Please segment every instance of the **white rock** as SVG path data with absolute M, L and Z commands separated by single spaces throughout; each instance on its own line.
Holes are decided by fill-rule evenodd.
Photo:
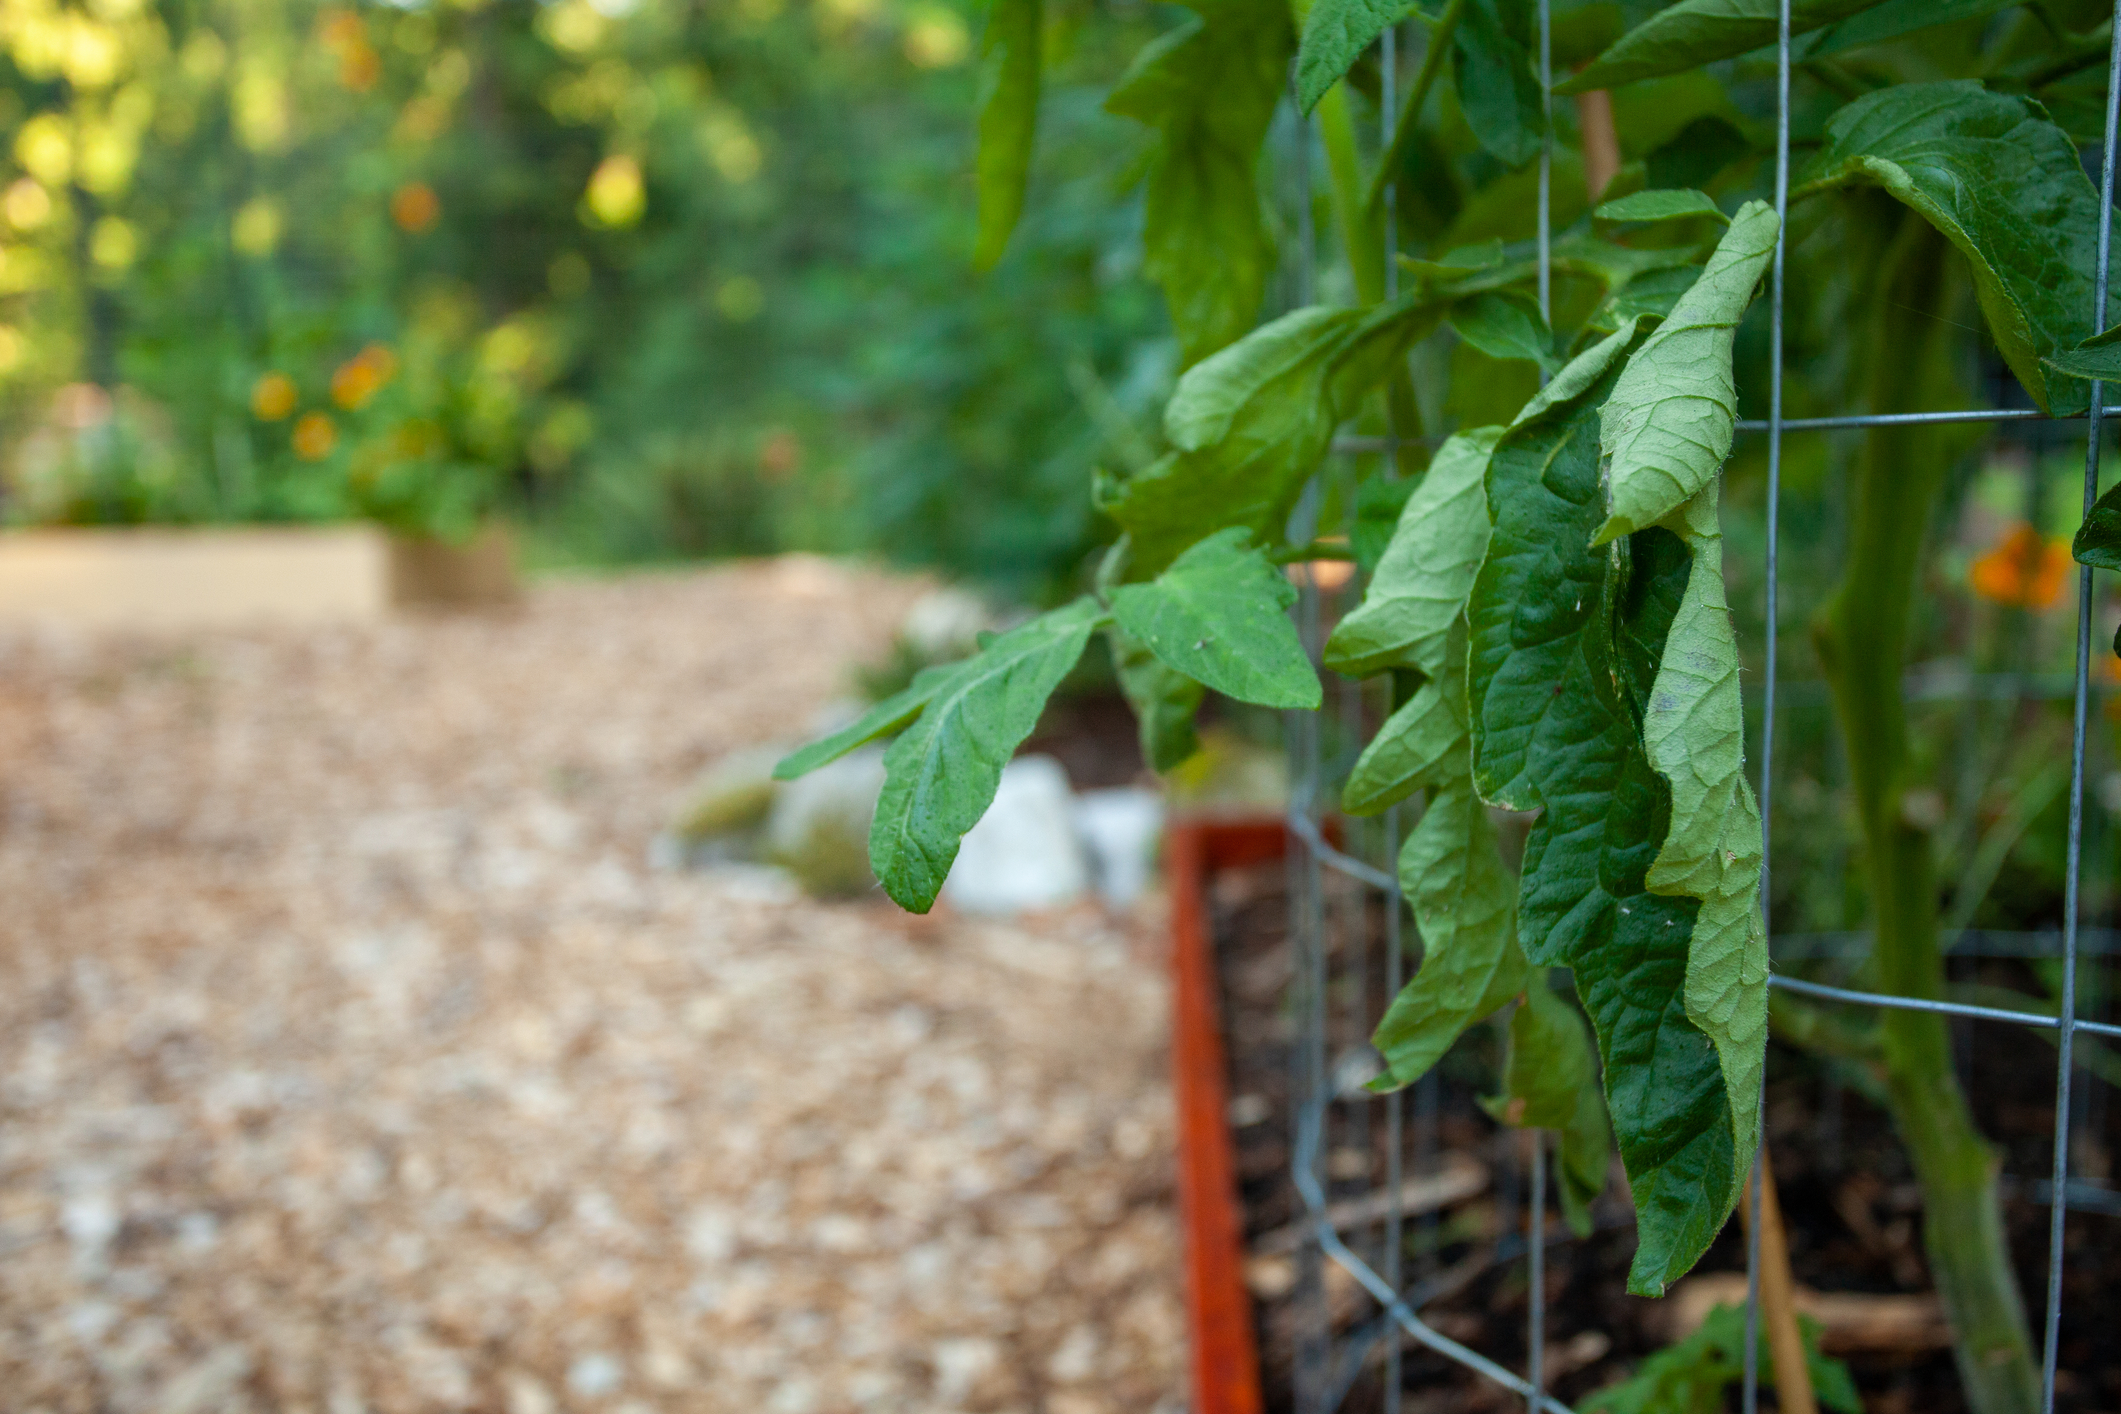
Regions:
M 933 662 L 962 657 L 975 649 L 978 632 L 994 627 L 994 619 L 981 599 L 962 589 L 947 586 L 924 595 L 911 606 L 901 626 L 900 635 L 919 655 Z
M 1075 822 L 1088 853 L 1097 891 L 1112 907 L 1127 907 L 1147 890 L 1166 813 L 1161 793 L 1142 787 L 1123 787 L 1082 792 L 1075 803 Z
M 624 1380 L 623 1367 L 615 1357 L 604 1353 L 591 1353 L 579 1357 L 570 1364 L 566 1377 L 569 1389 L 579 1397 L 594 1398 L 614 1392 Z
M 1074 823 L 1074 798 L 1063 769 L 1053 758 L 1036 755 L 1016 758 L 1004 768 L 993 804 L 975 827 L 964 837 L 958 857 L 945 883 L 943 894 L 954 906 L 969 913 L 1004 914 L 1071 903 L 1088 889 L 1090 868 Z
M 767 857 L 791 873 L 806 890 L 816 894 L 856 893 L 872 884 L 867 861 L 867 835 L 884 780 L 883 747 L 870 745 L 784 785 L 775 796 L 765 827 Z
M 522 1371 L 511 1371 L 504 1378 L 504 1384 L 507 1414 L 557 1414 L 558 1406 L 556 1399 L 541 1381 Z

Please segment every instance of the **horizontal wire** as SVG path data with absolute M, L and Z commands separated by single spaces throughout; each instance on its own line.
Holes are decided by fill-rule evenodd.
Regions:
M 2062 1020 L 2042 1014 L 1839 988 L 1793 978 L 1777 973 L 1769 977 L 1770 986 L 1835 1001 L 1893 1009 L 1910 1010 L 2017 1024 L 2040 1029 L 2063 1030 Z M 2071 1030 L 2121 1037 L 2121 1026 L 2078 1019 L 2072 1024 Z
M 1833 430 L 1893 426 L 1981 423 L 2030 422 L 2071 422 L 2088 420 L 2089 413 L 2053 415 L 2034 409 L 1967 409 L 1910 413 L 1853 415 L 1806 418 L 1784 418 L 1780 424 L 1782 431 Z M 1762 419 L 1747 419 L 1736 422 L 1736 430 L 1744 432 L 1767 432 L 1771 423 Z M 2121 416 L 2121 407 L 2102 408 L 2102 416 Z

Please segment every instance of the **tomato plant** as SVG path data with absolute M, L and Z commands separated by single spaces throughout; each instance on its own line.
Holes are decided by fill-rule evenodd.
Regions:
M 1369 0 L 1194 0 L 1193 16 L 1142 51 L 1109 100 L 1150 133 L 1142 171 L 1145 265 L 1163 287 L 1186 369 L 1165 411 L 1161 459 L 1093 491 L 1122 534 L 1088 593 L 939 669 L 783 766 L 791 774 L 895 732 L 871 844 L 877 878 L 902 906 L 924 911 L 1050 692 L 1095 635 L 1107 636 L 1157 767 L 1184 756 L 1203 691 L 1277 708 L 1317 707 L 1322 690 L 1285 612 L 1295 596 L 1278 564 L 1341 551 L 1287 541 L 1292 513 L 1349 423 L 1411 442 L 1350 497 L 1365 593 L 1323 644 L 1327 669 L 1379 683 L 1387 713 L 1347 778 L 1341 806 L 1356 815 L 1423 798 L 1397 867 L 1423 942 L 1421 966 L 1375 1033 L 1387 1090 L 1419 1079 L 1465 1029 L 1516 999 L 1502 1114 L 1559 1132 L 1564 1205 L 1580 1219 L 1617 1145 L 1638 1217 L 1630 1289 L 1660 1296 L 1715 1239 L 1744 1189 L 1756 1143 L 1769 1009 L 1760 812 L 1746 774 L 1739 648 L 1726 598 L 1719 499 L 1739 410 L 1738 331 L 1777 251 L 1772 119 L 1777 0 L 1553 5 L 1554 103 L 1542 85 L 1531 0 L 1450 0 L 1435 9 Z M 2048 415 L 2082 412 L 2091 377 L 2121 377 L 2121 336 L 2092 296 L 2100 200 L 2082 160 L 2099 136 L 2110 15 L 2089 0 L 1798 0 L 1788 241 L 1798 332 L 1821 352 L 1802 400 L 1889 413 L 1969 406 L 1970 341 Z M 1933 830 L 1910 805 L 1909 730 L 1900 690 L 1933 509 L 1966 434 L 1948 426 L 1873 427 L 1851 467 L 1843 583 L 1813 628 L 1853 774 L 1879 989 L 1934 998 L 1943 988 Z M 2004 1243 L 1993 1158 L 1960 1093 L 1941 1017 L 1898 1009 L 1859 1029 L 1778 995 L 1777 1032 L 1866 1068 L 1892 1112 L 1925 1193 L 1930 1264 L 1955 1326 L 1968 1402 L 1988 1414 L 2038 1407 L 2027 1323 Z M 1336 295 L 1253 326 L 1274 292 L 1278 230 L 1261 186 L 1290 75 L 1325 159 L 1321 207 L 1346 252 Z M 999 0 L 990 24 L 978 183 L 989 258 L 1023 205 L 1038 103 L 1041 0 Z M 2087 562 L 2121 565 L 2121 500 L 2109 497 L 2079 543 Z M 1410 17 L 1427 43 L 1388 90 L 1375 40 Z M 1534 813 L 1519 867 L 1507 864 L 1488 806 Z M 1355 115 L 1406 93 L 1366 169 Z M 1548 987 L 1564 970 L 1582 1014 Z M 1551 162 L 1550 211 L 1533 164 Z

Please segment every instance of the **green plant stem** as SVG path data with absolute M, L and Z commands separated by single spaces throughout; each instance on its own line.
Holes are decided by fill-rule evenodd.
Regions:
M 1949 428 L 1873 428 L 1856 467 L 1843 582 L 1814 630 L 1845 739 L 1865 851 L 1879 990 L 1908 997 L 1943 997 L 1938 890 L 1930 831 L 1903 810 L 1911 767 L 1907 722 L 1901 692 L 1928 520 L 1962 435 Z M 1997 1193 L 1997 1156 L 1976 1129 L 1954 1071 L 1946 1022 L 1937 1014 L 1891 1009 L 1879 1018 L 1888 1101 L 1924 1192 L 1925 1242 L 1934 1277 L 1957 1336 L 1956 1357 L 1970 1406 L 1979 1414 L 2034 1414 L 2039 1400 L 2025 1313 L 2010 1262 Z M 1947 246 L 1923 221 L 1909 214 L 1876 279 L 1867 358 L 1870 405 L 1883 412 L 1951 406 L 1958 380 L 1955 348 L 1935 320 L 1952 296 Z

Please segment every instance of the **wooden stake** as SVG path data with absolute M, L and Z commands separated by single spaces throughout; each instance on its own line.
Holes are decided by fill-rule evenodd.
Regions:
M 1621 156 L 1610 95 L 1607 91 L 1598 90 L 1579 94 L 1576 99 L 1587 195 L 1592 203 L 1596 204 L 1620 169 Z
M 1795 1289 L 1784 1228 L 1767 1149 L 1763 1143 L 1759 1152 L 1760 1208 L 1761 1228 L 1759 1246 L 1759 1306 L 1762 1326 L 1772 1351 L 1777 1399 L 1782 1414 L 1818 1414 L 1794 1303 Z M 1739 1204 L 1742 1217 L 1749 1225 L 1752 1209 L 1748 1194 Z

